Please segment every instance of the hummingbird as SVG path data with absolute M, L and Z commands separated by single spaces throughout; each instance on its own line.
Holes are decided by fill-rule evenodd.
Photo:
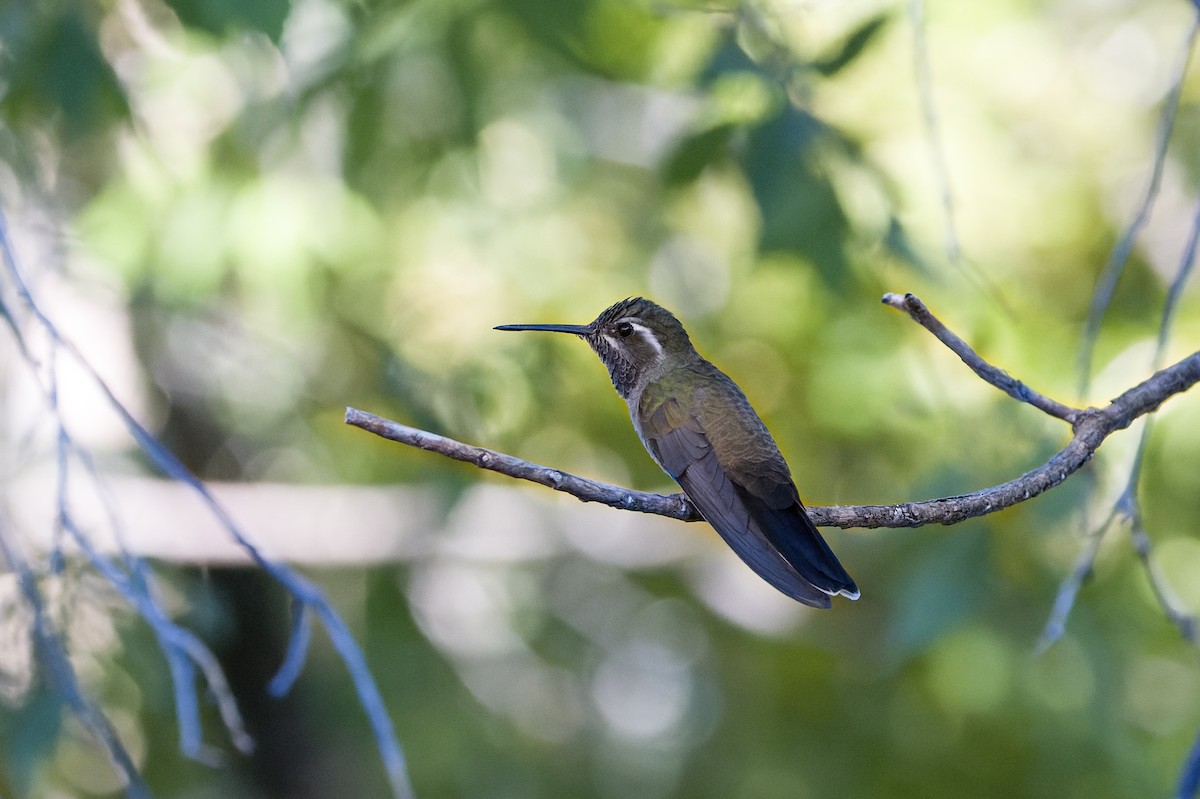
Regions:
M 697 352 L 679 319 L 663 307 L 642 297 L 625 299 L 606 309 L 591 324 L 517 324 L 497 326 L 495 330 L 556 332 L 576 335 L 588 343 L 607 368 L 616 392 L 626 401 L 635 430 L 652 459 L 679 484 L 692 503 L 732 549 L 757 574 L 776 589 L 805 605 L 829 609 L 834 594 L 857 600 L 860 593 L 807 514 L 785 460 L 771 434 L 736 383 Z

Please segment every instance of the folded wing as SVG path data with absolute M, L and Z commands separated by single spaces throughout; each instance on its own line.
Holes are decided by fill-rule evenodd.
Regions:
M 785 478 L 790 492 L 773 490 L 761 498 L 722 467 L 716 451 L 698 420 L 686 414 L 675 399 L 667 398 L 643 419 L 642 432 L 646 444 L 655 459 L 680 485 L 704 517 L 740 557 L 765 580 L 785 594 L 805 604 L 823 608 L 831 606 L 830 594 L 842 593 L 855 599 L 859 593 L 804 511 L 789 479 Z

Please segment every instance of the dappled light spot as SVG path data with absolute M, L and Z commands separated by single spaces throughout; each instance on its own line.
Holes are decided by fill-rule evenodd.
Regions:
M 1154 555 L 1156 566 L 1166 578 L 1166 588 L 1182 602 L 1185 609 L 1195 615 L 1200 615 L 1200 581 L 1197 577 L 1200 573 L 1200 542 L 1191 537 L 1180 535 L 1155 542 Z
M 1195 709 L 1200 693 L 1192 663 L 1158 655 L 1142 654 L 1136 658 L 1124 678 L 1124 686 L 1120 700 L 1122 711 L 1126 718 L 1142 730 L 1155 735 L 1170 735 L 1195 725 Z
M 720 616 L 739 626 L 762 635 L 782 636 L 794 632 L 812 611 L 781 593 L 765 582 L 723 547 L 718 547 L 714 541 L 713 546 L 705 551 L 689 574 L 690 582 L 699 599 Z
M 654 739 L 674 733 L 684 720 L 693 689 L 690 670 L 677 654 L 656 642 L 642 640 L 630 642 L 610 653 L 601 663 L 592 682 L 592 695 L 598 711 L 615 733 L 637 740 Z
M 1058 640 L 1044 652 L 1037 655 L 1024 668 L 1025 684 L 1037 700 L 1056 712 L 1082 711 L 1093 701 L 1096 691 L 1096 675 L 1088 656 L 1074 636 L 1066 635 Z
M 1012 686 L 1012 656 L 1004 642 L 990 629 L 976 624 L 961 631 L 947 635 L 932 646 L 927 657 L 926 687 L 945 713 L 952 715 L 990 713 L 1009 698 Z

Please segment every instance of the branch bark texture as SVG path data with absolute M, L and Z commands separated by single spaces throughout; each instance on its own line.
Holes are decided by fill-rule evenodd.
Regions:
M 1123 393 L 1104 408 L 1073 408 L 1042 395 L 981 358 L 963 340 L 946 328 L 914 295 L 888 294 L 882 299 L 885 304 L 904 311 L 955 352 L 982 379 L 1015 398 L 1072 425 L 1073 436 L 1064 448 L 1043 464 L 1010 481 L 964 495 L 888 505 L 836 506 L 808 506 L 808 513 L 816 525 L 846 528 L 915 527 L 933 524 L 947 525 L 1002 510 L 1030 499 L 1054 487 L 1087 463 L 1108 436 L 1129 426 L 1136 418 L 1155 411 L 1163 402 L 1200 382 L 1200 351 L 1160 371 Z M 437 453 L 482 468 L 563 491 L 585 502 L 599 502 L 616 508 L 666 516 L 684 521 L 702 521 L 701 515 L 683 493 L 665 495 L 643 492 L 599 482 L 408 426 L 353 408 L 346 408 L 346 423 L 393 441 Z

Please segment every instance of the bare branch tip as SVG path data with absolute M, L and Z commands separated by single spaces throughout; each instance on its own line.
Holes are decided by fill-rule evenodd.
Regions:
M 916 320 L 921 321 L 917 316 L 928 312 L 924 304 L 915 294 L 908 292 L 901 294 L 893 292 L 888 292 L 883 295 L 882 303 L 898 310 L 906 312 Z
M 933 316 L 923 302 L 914 294 L 908 291 L 899 302 L 898 308 L 908 313 L 913 320 L 928 328 L 933 320 Z

